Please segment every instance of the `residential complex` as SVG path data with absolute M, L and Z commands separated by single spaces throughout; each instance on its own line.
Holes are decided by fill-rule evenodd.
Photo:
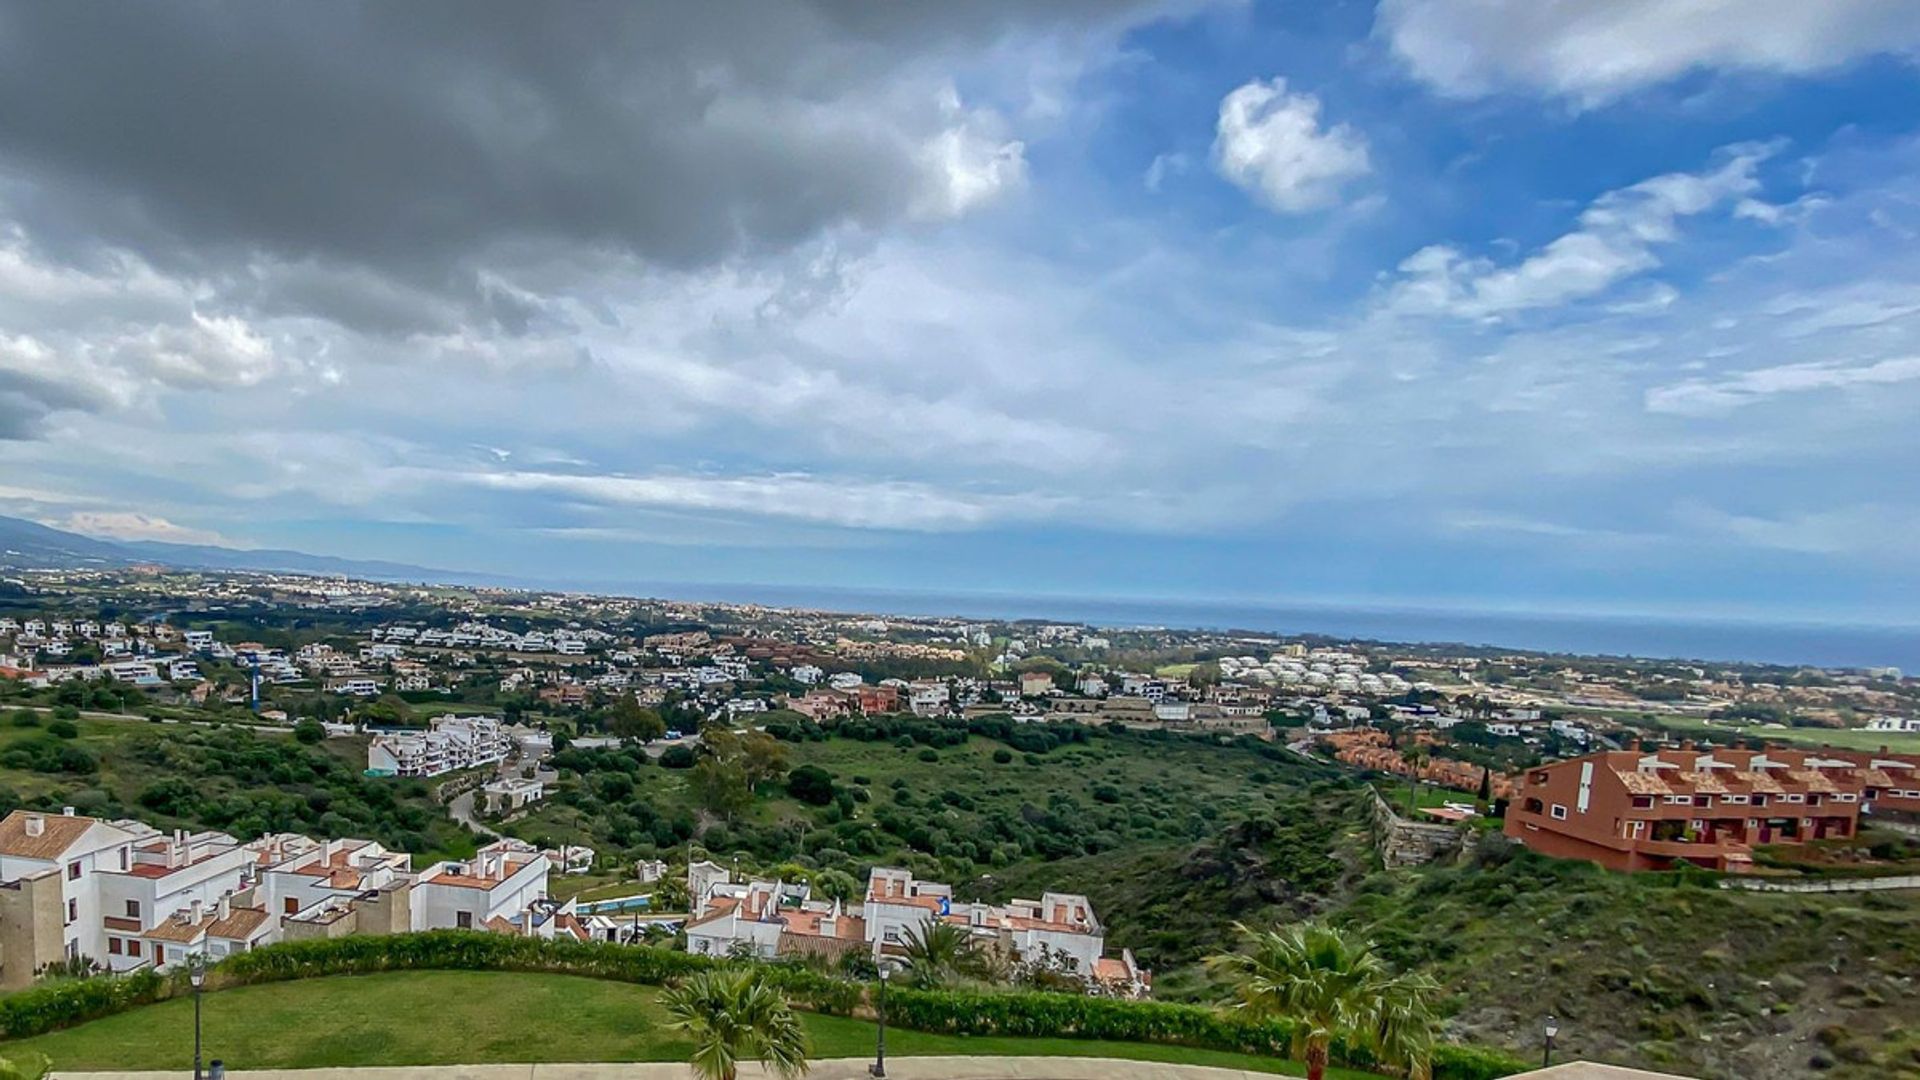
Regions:
M 368 745 L 368 770 L 370 774 L 407 777 L 431 777 L 458 770 L 496 764 L 505 760 L 513 748 L 513 741 L 499 719 L 487 716 L 449 716 L 434 717 L 427 731 L 386 733 L 374 737 Z
M 809 954 L 835 956 L 862 951 L 882 963 L 904 957 L 910 938 L 937 920 L 966 929 L 978 947 L 999 951 L 1013 962 L 1080 976 L 1090 988 L 1130 997 L 1146 996 L 1152 976 L 1136 964 L 1130 951 L 1107 957 L 1104 930 L 1085 895 L 1047 892 L 1038 900 L 1017 899 L 1005 905 L 957 901 L 948 885 L 916 879 L 905 869 L 873 867 L 862 904 L 847 906 L 836 900 L 815 900 L 806 885 L 769 881 L 734 882 L 726 869 L 700 862 L 689 869 L 689 893 L 693 900 L 693 917 L 686 929 L 689 952 L 718 955 L 748 954 L 765 958 Z
M 1678 749 L 1608 751 L 1528 769 L 1507 812 L 1505 834 L 1544 854 L 1589 860 L 1613 869 L 1628 871 L 1665 868 L 1682 861 L 1717 870 L 1742 872 L 1752 868 L 1754 846 L 1853 837 L 1864 813 L 1909 813 L 1920 806 L 1920 755 L 1831 750 L 1694 748 L 1687 744 Z
M 532 846 L 508 839 L 483 847 L 472 860 L 439 863 L 415 873 L 410 856 L 365 840 L 315 840 L 300 835 L 273 834 L 245 843 L 218 832 L 165 834 L 141 822 L 17 810 L 0 820 L 0 988 L 22 988 L 47 966 L 85 958 L 113 972 L 168 968 L 195 954 L 214 959 L 279 940 L 466 927 L 505 933 L 551 933 L 558 915 L 572 916 L 572 908 L 547 902 L 548 858 Z

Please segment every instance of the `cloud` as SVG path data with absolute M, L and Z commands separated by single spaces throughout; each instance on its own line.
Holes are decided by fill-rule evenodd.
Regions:
M 1344 185 L 1371 172 L 1366 138 L 1346 123 L 1323 129 L 1320 118 L 1321 101 L 1310 93 L 1288 93 L 1286 79 L 1250 82 L 1229 93 L 1220 104 L 1214 147 L 1215 166 L 1223 177 L 1252 194 L 1271 209 L 1284 213 L 1302 213 L 1338 203 Z
M 599 504 L 639 508 L 725 512 L 859 528 L 934 531 L 975 528 L 989 524 L 1044 516 L 1061 508 L 1062 500 L 1050 496 L 988 495 L 938 490 L 922 483 L 851 481 L 796 474 L 727 477 L 663 474 L 644 476 L 581 475 L 533 472 L 470 473 L 456 478 L 461 482 L 499 491 L 534 492 Z
M 1879 53 L 1911 55 L 1920 47 L 1920 20 L 1907 0 L 1443 0 L 1381 0 L 1375 28 L 1415 77 L 1447 96 L 1471 98 L 1511 89 L 1561 97 L 1590 108 L 1696 70 L 1747 71 L 1788 75 L 1808 75 Z
M 539 310 L 489 284 L 489 273 L 530 280 L 535 301 L 621 260 L 686 271 L 788 251 L 826 235 L 966 215 L 1025 182 L 1024 142 L 1008 131 L 1016 102 L 962 101 L 954 85 L 998 87 L 979 66 L 1053 52 L 1068 40 L 1081 63 L 1096 63 L 1124 29 L 1155 18 L 1167 4 L 1091 0 L 1054 4 L 892 5 L 884 17 L 830 0 L 585 7 L 537 13 L 507 0 L 429 1 L 397 8 L 369 5 L 328 12 L 295 3 L 139 7 L 110 27 L 63 5 L 13 7 L 0 14 L 0 97 L 15 104 L 0 115 L 1 200 L 61 259 L 82 259 L 101 246 L 134 252 L 166 274 L 188 274 L 223 292 L 388 331 L 474 320 L 516 334 Z
M 140 390 L 137 383 L 124 372 L 98 364 L 87 357 L 64 354 L 32 336 L 0 337 L 0 439 L 21 439 L 36 436 L 44 419 L 62 410 L 100 410 L 128 404 Z
M 1494 319 L 1533 309 L 1553 307 L 1603 294 L 1619 282 L 1660 266 L 1656 248 L 1677 241 L 1679 221 L 1746 197 L 1760 188 L 1755 169 L 1778 149 L 1774 144 L 1741 144 L 1721 150 L 1722 163 L 1707 173 L 1668 173 L 1600 196 L 1580 215 L 1578 226 L 1514 265 L 1503 267 L 1484 257 L 1469 257 L 1449 245 L 1429 245 L 1403 260 L 1388 295 L 1388 308 L 1406 314 L 1446 315 L 1472 319 Z
M 90 536 L 120 540 L 151 540 L 175 543 L 233 546 L 231 541 L 214 531 L 183 526 L 161 517 L 135 512 L 95 511 L 77 511 L 60 520 L 45 522 L 50 525 Z
M 1698 378 L 1648 389 L 1644 404 L 1649 412 L 1698 417 L 1721 416 L 1778 395 L 1886 385 L 1920 380 L 1920 356 L 1908 356 L 1855 365 L 1836 362 L 1808 362 L 1737 372 L 1710 378 Z

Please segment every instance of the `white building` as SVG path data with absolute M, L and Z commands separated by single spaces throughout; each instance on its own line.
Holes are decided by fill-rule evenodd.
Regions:
M 368 747 L 368 769 L 376 774 L 410 777 L 430 777 L 452 771 L 498 763 L 508 756 L 513 744 L 499 719 L 485 716 L 461 717 L 448 715 L 431 719 L 429 731 L 392 733 L 375 736 Z

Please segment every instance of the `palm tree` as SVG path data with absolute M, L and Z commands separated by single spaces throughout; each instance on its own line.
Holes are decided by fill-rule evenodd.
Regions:
M 756 1060 L 788 1080 L 806 1073 L 810 1047 L 805 1028 L 777 990 L 752 968 L 738 967 L 697 973 L 664 993 L 661 1001 L 672 1020 L 671 1026 L 688 1032 L 693 1038 L 692 1068 L 704 1080 L 736 1080 L 740 1061 Z
M 1289 1020 L 1295 1024 L 1293 1056 L 1304 1059 L 1310 1080 L 1322 1080 L 1334 1041 L 1367 1047 L 1383 1062 L 1404 1067 L 1411 1080 L 1430 1080 L 1434 1019 L 1430 1003 L 1439 987 L 1424 975 L 1395 975 L 1370 945 L 1325 924 L 1305 923 L 1261 933 L 1238 927 L 1249 940 L 1248 951 L 1210 957 L 1209 966 L 1228 975 L 1235 984 L 1236 1007 L 1257 1018 Z
M 976 947 L 973 937 L 967 929 L 945 921 L 931 920 L 906 931 L 902 945 L 904 962 L 910 978 L 921 986 L 938 985 L 958 978 L 983 974 L 988 960 Z

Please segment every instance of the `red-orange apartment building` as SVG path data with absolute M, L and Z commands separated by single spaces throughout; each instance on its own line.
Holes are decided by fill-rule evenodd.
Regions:
M 1854 836 L 1862 813 L 1920 808 L 1920 755 L 1771 748 L 1763 751 L 1683 748 L 1654 751 L 1627 750 L 1603 752 L 1527 770 L 1508 809 L 1504 832 L 1542 854 L 1590 860 L 1611 869 L 1630 871 L 1668 868 L 1679 860 L 1721 871 L 1740 872 L 1751 869 L 1754 846 Z

